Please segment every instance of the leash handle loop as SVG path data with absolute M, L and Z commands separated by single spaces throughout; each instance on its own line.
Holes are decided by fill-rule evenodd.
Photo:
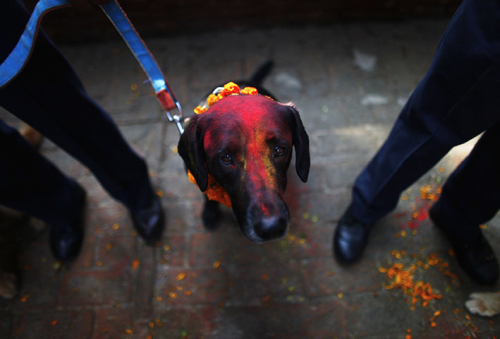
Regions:
M 40 0 L 37 4 L 33 12 L 19 41 L 7 58 L 0 64 L 0 88 L 2 88 L 12 81 L 21 71 L 27 63 L 33 50 L 41 21 L 44 15 L 52 10 L 61 8 L 70 7 L 71 3 L 67 0 Z

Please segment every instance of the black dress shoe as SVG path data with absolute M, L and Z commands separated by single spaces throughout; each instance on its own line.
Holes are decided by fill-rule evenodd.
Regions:
M 79 191 L 80 207 L 80 214 L 70 225 L 62 225 L 52 226 L 50 229 L 49 239 L 51 251 L 56 259 L 63 262 L 69 262 L 77 258 L 82 246 L 84 235 L 84 229 L 83 224 L 86 199 L 86 192 L 78 185 Z
M 161 240 L 165 222 L 163 210 L 158 196 L 154 195 L 152 202 L 148 207 L 136 210 L 130 210 L 131 217 L 135 228 L 140 236 L 145 240 L 148 245 L 154 245 L 157 241 Z
M 478 283 L 486 285 L 492 285 L 499 279 L 499 268 L 497 259 L 493 250 L 490 245 L 481 232 L 479 232 L 477 237 L 465 240 L 462 239 L 449 231 L 438 211 L 437 203 L 431 207 L 429 213 L 430 217 L 434 224 L 446 234 L 454 250 L 459 264 L 469 277 Z
M 372 225 L 365 225 L 354 220 L 351 214 L 351 207 L 349 207 L 340 220 L 335 231 L 334 242 L 334 255 L 338 263 L 344 265 L 352 264 L 360 258 L 367 244 Z

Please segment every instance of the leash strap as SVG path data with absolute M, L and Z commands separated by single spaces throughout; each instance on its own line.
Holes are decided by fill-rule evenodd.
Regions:
M 180 133 L 183 133 L 182 119 L 183 121 L 182 109 L 154 58 L 120 6 L 116 0 L 112 0 L 107 4 L 101 7 L 120 34 L 147 75 L 152 85 L 158 100 L 165 110 L 169 121 L 175 122 Z M 44 15 L 52 10 L 71 6 L 70 0 L 40 0 L 37 4 L 27 24 L 24 32 L 15 48 L 7 58 L 0 66 L 0 88 L 5 86 L 19 74 L 30 58 L 38 32 L 41 21 Z M 173 115 L 169 112 L 174 109 L 178 109 L 178 114 Z
M 112 0 L 108 4 L 101 6 L 103 10 L 120 34 L 147 75 L 155 91 L 157 98 L 165 110 L 169 121 L 175 122 L 180 133 L 183 134 L 182 115 L 182 109 L 180 104 L 175 97 L 172 91 L 155 60 L 145 44 L 116 0 Z M 171 115 L 170 110 L 177 109 L 179 114 L 175 115 Z
M 34 47 L 34 43 L 36 39 L 41 21 L 44 15 L 52 10 L 53 10 L 72 6 L 68 0 L 43 0 L 38 2 L 33 12 L 19 41 L 13 50 L 0 66 L 0 88 L 4 87 L 14 79 L 21 71 L 29 60 Z

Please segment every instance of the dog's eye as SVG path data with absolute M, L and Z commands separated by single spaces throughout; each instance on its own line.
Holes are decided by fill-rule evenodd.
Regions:
M 232 163 L 232 157 L 228 154 L 225 155 L 220 158 L 220 159 L 223 164 L 228 165 Z
M 285 151 L 285 148 L 277 146 L 276 146 L 274 150 L 274 154 L 277 156 L 281 156 L 284 155 Z

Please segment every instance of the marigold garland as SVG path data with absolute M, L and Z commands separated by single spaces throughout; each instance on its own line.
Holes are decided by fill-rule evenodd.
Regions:
M 197 106 L 193 111 L 197 114 L 201 114 L 208 110 L 209 106 L 210 107 L 222 99 L 229 96 L 242 94 L 247 95 L 255 95 L 259 94 L 257 89 L 253 87 L 246 87 L 241 90 L 239 86 L 233 82 L 229 82 L 224 85 L 224 87 L 220 87 L 214 90 L 213 94 L 210 94 L 205 103 L 202 105 Z
M 208 189 L 204 192 L 207 196 L 209 200 L 217 201 L 231 209 L 232 205 L 229 196 L 223 187 L 218 184 L 214 178 L 208 173 Z M 196 181 L 194 177 L 188 169 L 188 179 L 190 183 L 197 185 Z
M 198 106 L 193 110 L 197 114 L 202 114 L 208 110 L 208 108 L 224 98 L 233 95 L 237 95 L 241 94 L 246 95 L 255 95 L 259 94 L 257 89 L 253 87 L 246 87 L 242 89 L 236 84 L 234 82 L 230 82 L 221 87 L 215 89 L 213 93 L 209 95 L 206 101 L 203 105 Z M 216 180 L 208 173 L 208 188 L 204 193 L 206 194 L 209 200 L 217 201 L 226 206 L 231 208 L 231 202 L 229 196 L 222 186 L 216 182 Z M 194 184 L 197 184 L 193 175 L 188 170 L 188 181 Z

